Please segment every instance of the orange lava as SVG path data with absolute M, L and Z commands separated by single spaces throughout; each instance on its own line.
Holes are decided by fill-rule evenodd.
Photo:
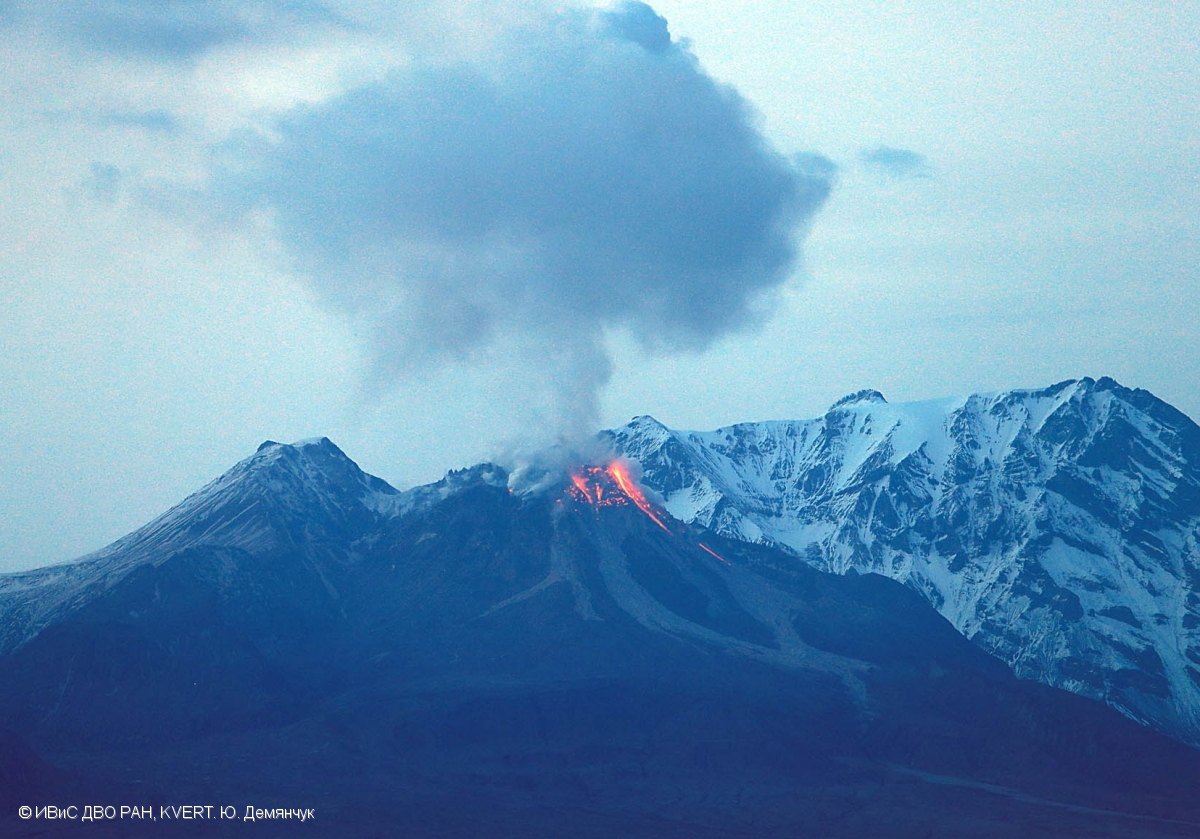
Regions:
M 598 499 L 593 497 L 591 486 L 587 481 L 583 474 L 576 473 L 572 475 L 572 481 L 576 489 L 577 493 L 583 496 L 581 500 L 585 500 L 589 503 L 596 504 Z
M 568 490 L 576 500 L 596 506 L 623 506 L 632 502 L 666 532 L 671 532 L 642 492 L 633 481 L 626 466 L 619 462 L 614 462 L 605 467 L 591 466 L 581 467 L 571 475 L 572 487 Z
M 728 560 L 718 554 L 703 543 L 697 542 L 698 547 L 702 549 L 721 562 L 727 565 L 732 565 Z
M 624 464 L 615 461 L 608 466 L 606 471 L 613 479 L 623 493 L 627 496 L 647 515 L 664 530 L 670 531 L 655 513 L 651 505 L 639 488 L 635 485 Z

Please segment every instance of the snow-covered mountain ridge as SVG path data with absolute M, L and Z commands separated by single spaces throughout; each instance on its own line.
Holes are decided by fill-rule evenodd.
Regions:
M 875 390 L 851 394 L 817 419 L 743 424 L 711 432 L 679 433 L 646 416 L 602 436 L 641 466 L 643 485 L 659 494 L 672 516 L 729 537 L 774 546 L 823 571 L 876 571 L 915 588 L 965 635 L 1009 663 L 1018 675 L 1106 701 L 1133 718 L 1200 745 L 1200 427 L 1146 391 L 1126 389 L 1110 379 L 1081 379 L 1045 388 L 901 405 L 888 404 Z M 517 500 L 564 488 L 567 476 L 483 464 L 449 473 L 441 482 L 401 492 L 363 471 L 325 438 L 284 445 L 272 441 L 166 513 L 111 546 L 73 563 L 0 576 L 0 654 L 12 651 L 137 573 L 180 559 L 218 580 L 223 595 L 236 600 L 250 590 L 280 584 L 330 599 L 334 612 L 361 559 L 383 551 L 406 526 L 446 500 L 479 487 L 515 487 Z
M 878 572 L 916 589 L 964 634 L 1009 663 L 1017 674 L 1105 701 L 1129 715 L 1192 743 L 1200 743 L 1200 426 L 1147 391 L 1124 388 L 1111 379 L 1084 379 L 1035 390 L 1021 390 L 910 404 L 889 404 L 876 391 L 863 391 L 838 401 L 824 416 L 809 420 L 745 423 L 709 432 L 676 432 L 645 416 L 607 434 L 621 452 L 641 463 L 644 484 L 660 493 L 670 514 L 730 537 L 782 547 L 821 570 Z
M 0 578 L 0 799 L 7 801 L 195 801 L 217 789 L 231 801 L 317 801 L 331 833 L 352 838 L 384 835 L 709 837 L 1016 836 L 1037 839 L 1079 836 L 1181 839 L 1200 830 L 1200 754 L 1093 701 L 1023 680 L 963 636 L 910 589 L 881 575 L 824 574 L 778 548 L 730 539 L 671 518 L 647 499 L 608 450 L 599 459 L 543 457 L 522 476 L 488 463 L 453 472 L 440 482 L 400 493 L 364 473 L 331 442 L 325 439 L 262 448 L 134 534 L 83 561 Z M 44 835 L 36 823 L 0 819 L 0 836 Z

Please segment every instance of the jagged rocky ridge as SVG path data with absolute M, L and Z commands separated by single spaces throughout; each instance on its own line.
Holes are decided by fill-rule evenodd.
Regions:
M 1126 388 L 1109 378 L 1080 379 L 1037 390 L 1020 390 L 939 401 L 894 405 L 872 390 L 841 399 L 823 416 L 812 420 L 745 423 L 709 432 L 676 432 L 645 416 L 609 433 L 616 447 L 641 464 L 644 484 L 658 491 L 671 514 L 733 538 L 780 547 L 816 569 L 882 573 L 916 590 L 966 636 L 1008 663 L 1017 675 L 1103 700 L 1129 716 L 1193 744 L 1200 743 L 1200 426 L 1147 391 Z
M 916 594 L 879 575 L 827 575 L 770 546 L 733 540 L 641 509 L 611 481 L 576 492 L 567 475 L 523 484 L 489 463 L 455 472 L 436 484 L 401 493 L 362 472 L 327 439 L 288 445 L 269 443 L 219 479 L 137 532 L 81 562 L 0 578 L 0 614 L 7 639 L 0 653 L 0 836 L 46 836 L 46 824 L 9 819 L 16 806 L 31 803 L 191 801 L 316 808 L 322 829 L 343 836 L 795 836 L 1182 837 L 1200 831 L 1200 754 L 1088 700 L 1012 677 L 1004 665 L 964 639 Z M 135 825 L 89 826 L 89 836 L 128 836 Z M 254 825 L 256 836 L 292 836 L 296 825 Z M 223 835 L 199 824 L 194 835 Z

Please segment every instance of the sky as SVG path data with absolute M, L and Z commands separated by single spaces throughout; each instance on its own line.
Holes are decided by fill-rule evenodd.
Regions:
M 398 9 L 377 0 L 72 0 L 0 2 L 0 572 L 65 561 L 99 548 L 146 522 L 270 440 L 329 436 L 365 469 L 404 489 L 483 459 L 512 459 L 538 446 L 649 414 L 675 429 L 709 429 L 741 421 L 816 417 L 840 396 L 869 386 L 900 402 L 1051 384 L 1072 377 L 1110 375 L 1200 418 L 1200 92 L 1200 6 L 1165 2 L 750 2 L 684 0 L 606 5 L 416 0 Z

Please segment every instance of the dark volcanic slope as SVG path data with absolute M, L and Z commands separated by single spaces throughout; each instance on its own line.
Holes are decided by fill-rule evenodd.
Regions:
M 1200 755 L 1088 700 L 1012 677 L 1004 666 L 964 639 L 916 594 L 881 576 L 828 576 L 770 548 L 729 541 L 665 518 L 661 527 L 600 472 L 590 478 L 590 494 L 560 488 L 522 496 L 509 492 L 503 471 L 484 465 L 402 496 L 362 474 L 326 441 L 300 447 L 268 446 L 223 479 L 154 524 L 156 544 L 130 536 L 140 555 L 113 549 L 81 571 L 7 579 L 0 589 L 5 615 L 43 615 L 0 660 L 0 726 L 17 734 L 0 740 L 0 776 L 21 776 L 20 800 L 5 798 L 0 830 L 6 835 L 82 835 L 80 824 L 23 822 L 12 815 L 19 803 L 216 804 L 316 809 L 315 824 L 176 823 L 180 835 L 505 836 L 1200 836 Z M 128 835 L 126 824 L 88 827 L 88 835 Z M 188 505 L 207 511 L 198 525 Z

